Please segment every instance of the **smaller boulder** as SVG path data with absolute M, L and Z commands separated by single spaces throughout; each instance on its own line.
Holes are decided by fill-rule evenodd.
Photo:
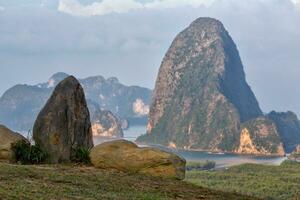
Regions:
M 90 155 L 92 164 L 97 168 L 106 169 L 116 169 L 125 172 L 146 174 L 152 176 L 166 178 L 177 179 L 181 180 L 185 178 L 185 169 L 186 161 L 180 157 L 175 154 L 163 151 L 158 149 L 152 148 L 142 148 L 138 147 L 135 143 L 124 140 L 117 140 L 115 141 L 107 142 L 96 146 L 92 149 Z
M 16 142 L 20 140 L 27 140 L 20 134 L 12 131 L 6 127 L 2 125 L 0 125 L 0 160 L 10 160 L 12 157 L 13 152 L 11 150 L 11 144 Z

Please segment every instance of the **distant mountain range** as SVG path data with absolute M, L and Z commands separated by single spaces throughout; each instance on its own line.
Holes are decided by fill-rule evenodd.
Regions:
M 151 100 L 152 92 L 150 89 L 137 86 L 127 86 L 120 83 L 117 78 L 114 77 L 106 79 L 101 76 L 94 76 L 79 80 L 84 89 L 86 98 L 90 104 L 97 105 L 103 110 L 108 110 L 110 111 L 119 118 L 128 122 L 132 125 L 139 124 L 146 124 L 149 110 L 149 105 Z M 14 130 L 25 131 L 31 129 L 36 118 L 36 117 L 50 96 L 57 84 L 69 75 L 65 73 L 60 72 L 53 75 L 47 82 L 34 85 L 30 85 L 18 84 L 7 90 L 0 99 L 0 124 L 3 124 Z

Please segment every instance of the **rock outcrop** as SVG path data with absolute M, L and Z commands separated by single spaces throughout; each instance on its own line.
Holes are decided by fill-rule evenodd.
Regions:
M 90 155 L 92 164 L 97 168 L 108 169 L 115 169 L 126 172 L 135 173 L 141 173 L 153 176 L 165 178 L 184 179 L 185 175 L 185 167 L 186 161 L 178 156 L 174 154 L 162 151 L 162 150 L 151 148 L 140 148 L 135 144 L 131 142 L 123 140 L 118 140 L 116 141 L 108 142 L 95 146 L 91 151 Z
M 20 134 L 12 131 L 6 127 L 2 125 L 0 125 L 0 160 L 10 160 L 12 157 L 11 144 L 21 140 L 27 140 Z
M 272 111 L 266 116 L 275 123 L 279 132 L 281 138 L 284 144 L 285 152 L 290 153 L 298 146 L 296 145 L 300 145 L 300 122 L 298 119 L 296 114 L 290 111 L 286 112 L 278 112 Z
M 232 39 L 221 23 L 217 20 L 209 18 L 199 18 L 177 36 L 166 54 L 159 71 L 154 92 L 153 102 L 150 109 L 150 113 L 147 133 L 136 141 L 144 143 L 156 143 L 177 148 L 216 151 L 236 152 L 239 148 L 241 140 L 241 133 L 247 133 L 241 129 L 245 122 L 264 115 L 263 114 L 254 95 L 246 81 L 242 63 L 237 48 Z M 280 147 L 281 145 L 279 137 L 275 132 L 269 134 L 276 138 L 277 143 L 271 144 Z M 256 135 L 250 131 L 249 133 L 253 145 L 255 145 Z M 268 143 L 268 137 L 261 137 L 260 139 Z M 259 154 L 263 154 L 266 152 L 254 152 Z M 270 154 L 278 152 L 271 150 Z
M 92 133 L 91 128 L 90 117 L 83 89 L 78 81 L 72 76 L 65 79 L 57 85 L 52 95 L 38 116 L 33 128 L 33 138 L 38 145 L 48 153 L 50 163 L 70 162 L 72 156 L 73 150 L 80 147 L 91 149 L 93 146 Z
M 122 123 L 121 120 L 112 113 L 113 112 L 107 111 L 102 111 L 98 105 L 98 104 L 90 100 L 87 101 L 90 114 L 90 115 L 92 126 L 92 130 L 93 136 L 110 137 L 123 137 Z
M 98 110 L 98 111 L 94 113 L 92 119 L 91 117 L 92 124 L 92 128 L 93 136 L 113 137 L 115 137 L 120 138 L 124 136 L 123 131 L 121 125 L 121 123 L 117 117 L 113 115 L 113 113 L 109 111 L 104 111 Z
M 278 137 L 279 133 L 275 124 L 275 123 L 265 117 L 259 117 L 248 121 L 242 125 L 242 130 L 240 136 L 240 143 L 238 149 L 235 153 L 248 154 L 257 154 L 272 155 L 283 156 L 285 155 L 285 151 L 282 143 L 280 137 Z
M 299 144 L 289 156 L 288 158 L 291 160 L 297 161 L 300 162 L 300 146 Z

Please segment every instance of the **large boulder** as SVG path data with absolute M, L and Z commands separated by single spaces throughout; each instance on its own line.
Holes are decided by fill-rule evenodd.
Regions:
M 11 145 L 11 144 L 16 142 L 20 140 L 26 140 L 23 136 L 18 133 L 12 131 L 6 127 L 2 125 L 0 125 L 0 160 L 10 160 L 12 156 Z
M 118 140 L 114 141 L 108 142 L 95 146 L 92 150 L 90 155 L 92 164 L 97 168 L 108 169 L 115 169 L 126 172 L 135 173 L 141 173 L 153 176 L 165 178 L 171 178 L 180 179 L 180 180 L 185 178 L 185 167 L 186 161 L 177 155 L 153 148 L 140 148 L 135 144 L 131 142 L 124 140 Z
M 34 141 L 49 154 L 49 163 L 69 162 L 72 156 L 73 150 L 80 147 L 85 148 L 92 148 L 93 144 L 90 117 L 83 89 L 77 79 L 72 76 L 65 79 L 57 85 L 52 95 L 41 112 L 40 112 L 34 125 L 33 134 Z

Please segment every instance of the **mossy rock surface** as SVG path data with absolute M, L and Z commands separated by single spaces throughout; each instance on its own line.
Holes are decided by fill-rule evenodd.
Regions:
M 137 173 L 147 174 L 147 175 L 165 178 L 184 179 L 185 175 L 185 167 L 186 161 L 182 158 L 172 153 L 166 152 L 158 149 L 152 148 L 140 148 L 135 144 L 131 142 L 123 140 L 118 140 L 116 141 L 108 142 L 95 146 L 91 151 L 90 155 L 92 164 L 97 168 L 108 169 L 116 169 L 124 172 Z

